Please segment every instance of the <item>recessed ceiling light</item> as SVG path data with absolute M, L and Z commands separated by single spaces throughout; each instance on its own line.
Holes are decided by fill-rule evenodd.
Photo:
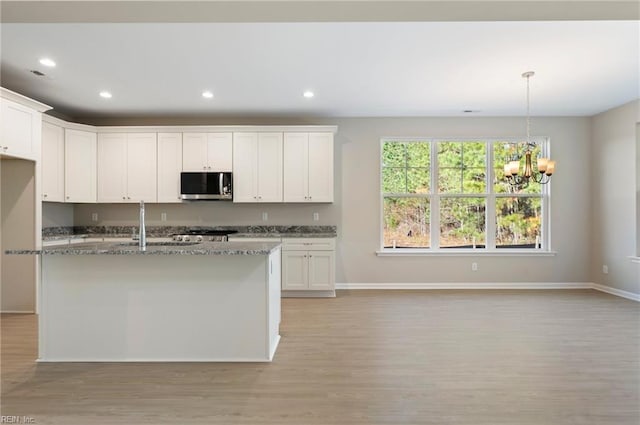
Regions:
M 209 99 L 213 98 L 214 96 L 212 92 L 210 91 L 204 91 L 202 94 L 203 97 Z
M 41 58 L 38 62 L 44 66 L 51 67 L 55 67 L 56 65 L 55 61 L 51 60 L 53 59 L 45 58 Z
M 102 91 L 98 94 L 102 97 L 107 99 L 112 98 L 112 94 L 110 92 L 106 91 Z
M 313 98 L 314 96 L 314 92 L 313 92 L 309 90 L 308 90 L 304 92 L 303 95 L 306 98 Z

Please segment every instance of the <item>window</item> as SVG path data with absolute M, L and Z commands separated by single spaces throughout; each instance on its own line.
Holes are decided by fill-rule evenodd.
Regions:
M 501 249 L 534 250 L 549 250 L 548 238 L 544 231 L 549 227 L 545 224 L 548 195 L 545 186 L 534 182 L 522 190 L 513 190 L 504 181 L 503 166 L 513 152 L 513 140 L 419 140 L 383 139 L 381 148 L 382 244 L 383 249 L 441 251 L 459 249 L 493 251 Z M 548 139 L 539 139 L 534 156 L 548 149 Z

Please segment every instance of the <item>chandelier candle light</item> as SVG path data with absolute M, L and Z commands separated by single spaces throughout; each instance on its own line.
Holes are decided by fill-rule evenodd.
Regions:
M 537 173 L 533 171 L 532 160 L 532 153 L 536 146 L 535 142 L 531 142 L 530 137 L 530 96 L 529 79 L 536 74 L 532 71 L 522 73 L 522 77 L 527 79 L 527 105 L 526 128 L 526 142 L 523 154 L 518 154 L 516 145 L 515 152 L 508 163 L 504 165 L 504 174 L 507 182 L 513 190 L 520 190 L 528 187 L 530 180 L 538 183 L 545 184 L 550 181 L 550 176 L 554 173 L 556 162 L 547 158 L 537 158 Z M 520 162 L 523 155 L 525 159 L 524 170 L 520 175 Z

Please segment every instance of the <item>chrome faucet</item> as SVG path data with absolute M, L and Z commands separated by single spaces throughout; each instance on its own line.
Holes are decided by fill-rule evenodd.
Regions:
M 139 248 L 142 250 L 146 250 L 146 240 L 145 217 L 145 212 L 144 201 L 142 200 L 140 201 L 139 224 L 139 238 L 138 236 L 139 244 Z

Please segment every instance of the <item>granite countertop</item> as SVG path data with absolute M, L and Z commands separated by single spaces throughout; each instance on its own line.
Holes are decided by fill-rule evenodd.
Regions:
M 237 233 L 229 235 L 230 238 L 335 238 L 337 235 L 331 232 L 314 232 L 310 233 L 304 232 L 264 232 L 260 233 Z
M 97 242 L 79 243 L 71 245 L 44 247 L 40 250 L 24 250 L 16 249 L 4 251 L 8 254 L 25 255 L 268 255 L 280 247 L 280 243 L 256 242 L 209 242 L 176 244 L 164 242 L 148 242 L 146 250 L 142 251 L 138 246 L 137 242 L 128 241 L 126 242 Z
M 192 229 L 207 230 L 232 230 L 237 232 L 229 236 L 238 238 L 337 238 L 337 226 L 320 225 L 316 226 L 285 226 L 281 225 L 273 226 L 249 225 L 251 226 L 215 226 L 211 227 L 193 226 L 147 226 L 146 230 L 147 238 L 156 237 L 167 237 L 174 234 L 180 234 Z M 49 227 L 43 229 L 43 241 L 89 238 L 131 238 L 132 234 L 136 233 L 136 226 L 75 226 L 73 227 Z

